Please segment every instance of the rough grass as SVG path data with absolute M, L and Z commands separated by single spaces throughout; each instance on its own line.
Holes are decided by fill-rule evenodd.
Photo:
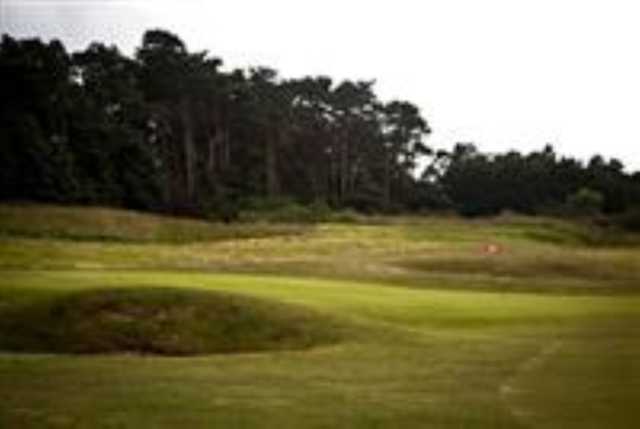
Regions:
M 242 297 L 270 309 L 265 317 L 275 317 L 271 309 L 308 313 L 341 340 L 304 349 L 173 357 L 133 354 L 69 355 L 4 352 L 0 354 L 0 427 L 39 428 L 170 428 L 178 426 L 193 428 L 389 428 L 631 428 L 640 420 L 640 331 L 640 251 L 631 240 L 591 240 L 602 232 L 557 220 L 512 218 L 476 221 L 442 218 L 382 218 L 374 224 L 324 224 L 305 230 L 304 235 L 271 235 L 258 238 L 173 243 L 154 241 L 115 241 L 7 235 L 0 240 L 0 313 L 5 314 L 104 293 L 119 295 L 135 284 L 135 296 L 156 295 L 159 288 L 170 286 L 169 293 Z M 497 254 L 486 253 L 488 243 L 500 246 Z
M 333 321 L 296 307 L 226 294 L 216 294 L 199 291 L 164 288 L 126 288 L 83 292 L 50 299 L 43 299 L 0 311 L 0 350 L 18 352 L 84 354 L 107 353 L 131 353 L 186 356 L 201 354 L 242 352 L 287 349 L 301 349 L 337 341 L 339 336 Z
M 221 241 L 287 235 L 301 235 L 311 227 L 299 225 L 273 224 L 226 224 L 190 219 L 182 219 L 108 208 L 88 207 L 58 206 L 31 204 L 0 205 L 0 236 L 11 237 L 56 239 L 60 240 L 135 243 L 166 243 L 175 244 L 208 241 Z
M 415 260 L 404 260 L 399 262 L 401 266 L 426 272 L 434 272 L 489 275 L 494 277 L 529 278 L 542 274 L 547 278 L 568 279 L 608 282 L 612 284 L 626 284 L 632 287 L 640 283 L 640 270 L 637 265 L 638 259 L 624 252 L 584 252 L 576 249 L 569 257 L 568 252 L 556 252 L 548 249 L 543 252 L 522 251 L 506 249 L 511 255 L 494 255 L 486 254 L 480 251 L 475 254 L 463 255 L 448 258 L 440 256 Z
M 29 228 L 43 236 L 39 238 L 0 235 L 0 269 L 96 269 L 201 270 L 220 272 L 289 275 L 366 281 L 420 288 L 431 287 L 436 283 L 437 287 L 554 293 L 636 293 L 640 287 L 640 246 L 615 244 L 593 244 L 604 232 L 589 226 L 548 219 L 532 219 L 513 217 L 468 221 L 452 218 L 380 218 L 376 224 L 320 224 L 313 227 L 293 227 L 261 224 L 228 226 L 204 224 L 218 233 L 209 240 L 174 243 L 158 241 L 136 241 L 141 233 L 122 230 L 123 242 L 81 239 L 47 238 L 47 222 L 33 222 L 30 217 L 37 206 L 27 215 L 20 217 L 18 208 L 14 217 L 14 229 Z M 95 220 L 90 209 L 77 211 L 65 208 L 65 213 L 84 218 L 76 224 L 93 225 L 89 229 L 108 222 Z M 234 228 L 246 228 L 244 239 L 229 239 Z M 488 244 L 500 245 L 502 252 L 491 256 L 484 250 Z M 43 207 L 39 210 L 57 219 L 56 214 Z M 152 218 L 161 225 L 166 220 Z M 115 216 L 126 216 L 124 211 Z

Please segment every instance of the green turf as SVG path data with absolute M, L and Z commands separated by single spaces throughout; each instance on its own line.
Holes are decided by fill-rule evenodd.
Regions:
M 545 220 L 509 219 L 470 222 L 444 218 L 392 220 L 369 225 L 318 225 L 300 236 L 276 235 L 238 240 L 170 243 L 152 242 L 123 242 L 6 236 L 0 240 L 0 314 L 108 291 L 158 296 L 162 292 L 241 297 L 283 314 L 295 309 L 339 333 L 337 340 L 300 350 L 263 350 L 258 352 L 186 357 L 165 357 L 132 353 L 84 356 L 5 352 L 0 353 L 0 428 L 125 428 L 213 427 L 230 428 L 634 428 L 640 420 L 640 264 L 640 251 L 637 247 L 588 242 L 576 238 L 575 231 L 592 234 L 583 226 Z M 500 254 L 487 254 L 484 250 L 488 242 L 500 245 Z M 541 239 L 545 234 L 562 235 L 561 239 Z

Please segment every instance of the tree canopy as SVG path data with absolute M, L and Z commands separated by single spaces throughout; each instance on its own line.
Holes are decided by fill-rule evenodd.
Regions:
M 622 162 L 595 156 L 586 166 L 573 158 L 559 157 L 550 145 L 528 155 L 515 152 L 494 155 L 482 154 L 473 144 L 457 144 L 452 151 L 433 151 L 426 142 L 432 129 L 415 104 L 405 100 L 380 101 L 371 81 L 334 81 L 328 76 L 281 77 L 276 70 L 266 67 L 222 71 L 222 60 L 203 52 L 190 52 L 179 36 L 163 30 L 147 30 L 133 59 L 124 55 L 115 47 L 95 42 L 82 52 L 68 53 L 59 41 L 18 40 L 4 34 L 0 46 L 0 200 L 30 200 L 111 205 L 165 212 L 229 216 L 246 201 L 254 198 L 287 199 L 303 204 L 322 203 L 334 208 L 351 208 L 368 212 L 394 212 L 452 208 L 469 215 L 494 214 L 506 209 L 533 214 L 565 203 L 581 189 L 588 189 L 602 195 L 601 210 L 612 213 L 624 211 L 640 201 L 640 176 L 625 173 Z

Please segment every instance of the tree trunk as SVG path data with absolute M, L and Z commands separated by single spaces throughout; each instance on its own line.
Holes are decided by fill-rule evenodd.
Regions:
M 279 195 L 279 183 L 277 171 L 277 154 L 278 130 L 270 130 L 271 132 L 266 133 L 265 140 L 265 162 L 266 184 L 266 192 L 268 197 L 273 197 Z
M 230 165 L 231 161 L 230 133 L 228 129 L 224 128 L 222 132 L 221 153 L 221 169 L 226 169 Z
M 180 110 L 183 133 L 184 162 L 186 191 L 186 195 L 189 202 L 193 202 L 193 198 L 195 194 L 195 173 L 194 169 L 195 157 L 195 149 L 193 127 L 189 103 L 187 98 L 183 98 L 180 104 Z
M 348 187 L 349 159 L 349 144 L 348 135 L 345 133 L 340 143 L 339 174 L 339 188 L 340 202 L 343 203 L 346 199 Z
M 218 165 L 219 163 L 217 154 L 220 141 L 220 135 L 219 131 L 214 133 L 209 133 L 207 138 L 208 142 L 207 146 L 208 146 L 207 162 L 206 166 L 207 178 L 211 187 L 214 189 L 218 186 L 217 185 Z
M 384 191 L 384 205 L 386 209 L 390 209 L 391 191 L 391 174 L 390 161 L 387 154 L 385 154 L 384 159 L 384 185 L 383 183 Z

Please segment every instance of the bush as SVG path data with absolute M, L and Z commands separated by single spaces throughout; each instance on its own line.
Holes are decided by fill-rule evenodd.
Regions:
M 326 219 L 327 222 L 346 223 L 357 223 L 363 221 L 363 216 L 358 213 L 352 209 L 344 209 L 342 210 L 330 212 L 329 216 Z
M 308 223 L 319 222 L 325 220 L 331 212 L 330 208 L 324 203 L 315 203 L 306 206 L 290 200 L 282 198 L 276 199 L 253 199 L 245 201 L 243 205 L 243 209 L 238 216 L 241 221 L 252 222 L 260 221 L 290 223 Z
M 640 233 L 640 207 L 636 207 L 620 215 L 613 217 L 612 220 L 613 224 L 623 229 L 628 231 Z
M 604 201 L 604 197 L 600 192 L 587 188 L 582 188 L 568 197 L 566 205 L 570 213 L 581 216 L 592 216 L 601 213 Z
M 243 204 L 243 209 L 239 214 L 239 221 L 249 222 L 300 223 L 337 222 L 343 223 L 347 222 L 351 223 L 360 221 L 361 217 L 358 213 L 350 209 L 335 211 L 323 200 L 318 200 L 308 205 L 304 205 L 297 202 L 282 198 L 276 199 L 256 199 L 246 200 Z

